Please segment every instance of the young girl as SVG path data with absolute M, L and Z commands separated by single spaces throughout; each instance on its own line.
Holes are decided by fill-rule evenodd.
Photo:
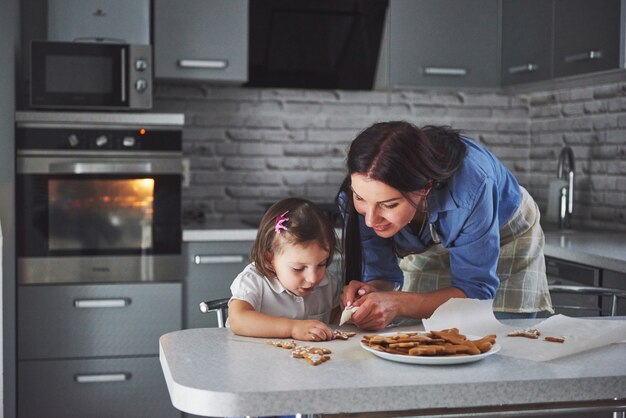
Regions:
M 276 203 L 268 209 L 261 221 L 251 255 L 252 262 L 236 278 L 231 286 L 232 297 L 229 303 L 229 326 L 235 334 L 248 336 L 274 338 L 289 338 L 312 341 L 331 340 L 334 332 L 327 324 L 337 314 L 342 288 L 340 280 L 327 274 L 327 268 L 331 261 L 336 242 L 334 229 L 327 216 L 310 201 L 297 198 L 287 198 Z

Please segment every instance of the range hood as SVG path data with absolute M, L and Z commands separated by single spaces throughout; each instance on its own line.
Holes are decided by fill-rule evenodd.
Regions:
M 294 88 L 367 90 L 373 87 L 385 18 L 389 0 L 249 0 L 249 87 L 283 87 Z

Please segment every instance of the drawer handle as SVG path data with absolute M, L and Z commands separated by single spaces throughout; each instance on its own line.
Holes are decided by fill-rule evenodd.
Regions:
M 74 300 L 74 307 L 80 309 L 103 308 L 116 308 L 125 307 L 131 304 L 131 300 L 127 298 L 118 298 L 116 299 L 78 299 Z
M 241 255 L 225 255 L 221 256 L 199 255 L 194 255 L 194 263 L 198 265 L 207 264 L 232 263 L 243 263 L 245 258 Z
M 424 74 L 429 75 L 434 75 L 455 76 L 467 76 L 468 70 L 464 68 L 439 67 L 438 67 L 424 67 Z
M 529 73 L 537 71 L 539 67 L 537 64 L 533 63 L 528 63 L 526 64 L 509 67 L 508 71 L 510 74 L 514 74 Z
M 224 69 L 228 67 L 228 60 L 208 60 L 186 59 L 181 59 L 177 62 L 179 67 L 184 68 L 214 69 Z
M 74 378 L 77 383 L 96 383 L 119 382 L 129 380 L 131 375 L 130 373 L 114 373 L 110 374 L 87 374 L 75 375 Z
M 584 61 L 600 59 L 602 58 L 602 51 L 598 50 L 591 50 L 586 52 L 565 56 L 564 61 L 567 63 L 577 62 Z

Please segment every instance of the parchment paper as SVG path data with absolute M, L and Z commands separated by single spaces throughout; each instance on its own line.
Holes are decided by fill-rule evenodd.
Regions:
M 508 337 L 508 333 L 525 328 L 502 324 L 496 319 L 493 313 L 491 300 L 462 299 L 451 299 L 439 307 L 430 318 L 422 321 L 426 331 L 439 330 L 456 327 L 464 334 L 480 336 L 491 334 L 497 334 L 497 342 L 502 348 L 498 354 L 519 358 L 537 361 L 546 361 L 593 349 L 599 347 L 626 340 L 626 321 L 622 320 L 583 319 L 570 317 L 563 315 L 554 315 L 530 327 L 539 330 L 542 335 L 537 339 L 531 339 L 520 337 Z M 545 341 L 544 336 L 561 337 L 565 338 L 565 343 L 556 343 Z

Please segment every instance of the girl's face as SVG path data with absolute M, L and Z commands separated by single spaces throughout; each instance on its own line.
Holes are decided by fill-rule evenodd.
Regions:
M 271 257 L 271 261 L 272 268 L 281 284 L 292 293 L 298 296 L 304 297 L 311 293 L 317 284 L 321 282 L 325 275 L 326 271 L 326 266 L 329 256 L 329 252 L 321 247 L 317 241 L 314 241 L 303 244 L 294 244 L 284 243 Z
M 390 238 L 407 225 L 414 217 L 416 213 L 416 207 L 420 207 L 425 196 L 415 195 L 415 199 L 412 203 L 399 191 L 386 184 L 379 181 L 373 180 L 362 174 L 355 173 L 351 175 L 352 186 L 354 205 L 357 212 L 364 216 L 366 225 L 374 230 L 377 235 L 384 238 Z

